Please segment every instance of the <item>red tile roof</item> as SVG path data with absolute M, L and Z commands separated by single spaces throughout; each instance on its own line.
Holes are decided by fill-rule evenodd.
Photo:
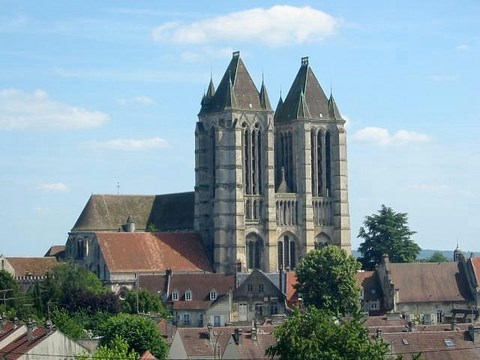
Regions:
M 466 282 L 462 278 L 456 262 L 446 262 L 442 263 L 390 263 L 391 274 L 395 289 L 399 289 L 399 303 L 416 302 L 444 302 L 449 301 L 462 302 L 470 300 Z
M 110 272 L 163 272 L 169 269 L 176 271 L 212 271 L 212 267 L 209 261 L 198 234 L 192 233 L 140 233 L 106 232 L 97 232 L 96 235 L 102 254 Z
M 0 350 L 0 358 L 7 360 L 15 360 L 21 357 L 44 340 L 46 337 L 50 336 L 53 332 L 48 333 L 44 327 L 39 327 L 32 331 L 33 339 L 28 341 L 28 337 L 27 333 L 20 336 L 1 349 Z
M 476 280 L 477 284 L 480 284 L 480 257 L 473 257 L 469 259 L 471 262 Z
M 8 257 L 6 258 L 15 271 L 15 277 L 26 276 L 45 276 L 47 272 L 52 271 L 54 267 L 58 265 L 58 260 L 54 257 Z
M 155 356 L 148 351 L 145 351 L 141 356 L 139 359 L 140 360 L 158 360 Z
M 393 352 L 397 355 L 402 355 L 404 360 L 408 360 L 418 353 L 422 353 L 422 359 L 431 360 L 454 360 L 458 359 L 467 360 L 480 358 L 480 350 L 470 338 L 466 332 L 462 331 L 418 331 L 414 332 L 407 332 L 387 334 L 383 334 L 382 337 L 387 343 L 391 345 Z

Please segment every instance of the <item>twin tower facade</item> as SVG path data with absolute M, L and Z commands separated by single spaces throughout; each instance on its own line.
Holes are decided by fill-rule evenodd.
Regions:
M 281 269 L 293 269 L 309 250 L 329 244 L 334 244 L 351 252 L 351 238 L 348 193 L 345 120 L 341 117 L 332 94 L 328 99 L 309 65 L 308 58 L 302 58 L 300 68 L 285 99 L 280 99 L 274 111 L 271 105 L 264 83 L 257 89 L 238 52 L 234 52 L 231 60 L 216 90 L 212 80 L 202 100 L 195 132 L 195 193 L 194 226 L 213 255 L 214 267 L 217 272 L 229 273 L 256 269 L 271 272 Z

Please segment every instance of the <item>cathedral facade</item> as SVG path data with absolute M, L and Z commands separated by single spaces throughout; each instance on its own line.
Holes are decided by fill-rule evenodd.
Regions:
M 209 252 L 213 254 L 213 266 L 217 272 L 229 273 L 257 269 L 270 272 L 280 269 L 292 269 L 309 250 L 332 243 L 351 252 L 345 120 L 341 117 L 332 94 L 328 99 L 309 65 L 309 58 L 302 58 L 300 68 L 285 99 L 281 99 L 273 111 L 263 80 L 259 91 L 255 85 L 238 52 L 234 52 L 231 60 L 216 90 L 212 80 L 202 100 L 195 131 L 195 189 L 194 230 L 199 232 Z

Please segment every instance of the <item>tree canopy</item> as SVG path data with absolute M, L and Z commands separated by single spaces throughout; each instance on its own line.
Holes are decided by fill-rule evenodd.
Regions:
M 298 282 L 296 288 L 303 298 L 305 305 L 312 305 L 330 312 L 334 314 L 351 314 L 356 313 L 359 309 L 359 289 L 357 285 L 355 275 L 360 266 L 354 257 L 348 254 L 342 249 L 334 245 L 330 245 L 319 249 L 313 250 L 307 254 L 297 266 L 295 270 Z
M 373 270 L 377 264 L 381 261 L 382 255 L 387 254 L 391 262 L 398 263 L 414 262 L 416 259 L 421 249 L 410 237 L 416 233 L 408 228 L 407 213 L 396 213 L 392 208 L 382 205 L 378 213 L 367 217 L 359 231 L 358 238 L 362 238 L 365 241 L 359 245 L 359 250 L 361 254 L 360 260 L 365 270 Z
M 359 318 L 355 317 L 351 319 L 340 319 L 325 311 L 310 306 L 303 314 L 297 310 L 287 321 L 273 330 L 277 342 L 266 350 L 266 356 L 292 360 L 381 360 L 388 351 L 388 345 L 380 340 L 372 339 L 369 335 L 368 330 L 364 328 Z
M 434 262 L 438 263 L 443 262 L 448 262 L 449 260 L 443 253 L 439 251 L 435 251 L 427 260 L 427 262 Z
M 165 358 L 167 350 L 167 344 L 160 334 L 155 324 L 152 320 L 129 314 L 117 314 L 106 320 L 102 325 L 102 337 L 100 341 L 100 346 L 108 346 L 113 339 L 120 337 L 128 343 L 129 349 L 135 351 L 139 356 L 148 350 L 155 356 L 162 359 Z

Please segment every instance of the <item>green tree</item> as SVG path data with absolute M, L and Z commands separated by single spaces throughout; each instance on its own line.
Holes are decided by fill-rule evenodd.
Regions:
M 266 350 L 266 356 L 277 357 L 281 359 L 297 360 L 383 360 L 388 351 L 388 344 L 370 337 L 368 331 L 357 316 L 351 319 L 339 319 L 333 316 L 328 312 L 310 306 L 303 314 L 297 310 L 286 322 L 276 328 L 273 332 L 277 342 Z
M 155 295 L 144 289 L 140 289 L 138 292 L 134 290 L 129 292 L 126 297 L 124 301 L 122 301 L 122 312 L 133 314 L 137 314 L 137 310 L 141 313 L 152 313 L 159 314 L 163 317 L 166 317 L 167 312 L 162 303 L 159 296 Z
M 360 260 L 365 270 L 373 270 L 380 261 L 383 255 L 387 254 L 391 262 L 398 263 L 414 262 L 416 259 L 421 249 L 411 238 L 416 232 L 409 229 L 407 221 L 407 214 L 394 212 L 392 208 L 382 205 L 381 209 L 375 214 L 366 217 L 362 227 L 360 228 L 358 238 L 362 238 L 365 241 L 359 245 L 359 250 L 361 254 Z
M 431 257 L 427 259 L 427 262 L 432 262 L 437 263 L 444 262 L 448 262 L 449 260 L 444 254 L 439 251 L 435 251 L 431 256 Z
M 139 356 L 148 350 L 155 356 L 162 359 L 166 357 L 167 348 L 167 344 L 160 334 L 155 324 L 152 320 L 135 315 L 127 314 L 118 314 L 111 317 L 102 324 L 102 337 L 100 341 L 100 346 L 107 346 L 117 336 L 121 338 L 127 342 L 129 346 L 129 350 L 134 350 Z
M 133 351 L 129 351 L 129 346 L 126 341 L 119 337 L 115 337 L 107 346 L 100 346 L 93 356 L 85 354 L 79 356 L 75 356 L 76 360 L 134 360 L 138 359 L 138 355 Z
M 334 245 L 330 245 L 319 249 L 314 250 L 308 253 L 295 269 L 298 282 L 296 288 L 303 298 L 305 305 L 312 305 L 330 312 L 334 314 L 353 314 L 359 311 L 359 294 L 360 290 L 357 285 L 355 275 L 360 266 L 354 257 L 348 254 L 342 249 Z
M 108 292 L 108 291 L 103 285 L 99 278 L 92 272 L 80 265 L 73 262 L 63 262 L 56 266 L 53 271 L 53 277 L 58 285 L 59 285 L 63 295 L 70 292 L 80 290 L 86 290 L 94 294 L 102 294 Z
M 75 339 L 86 338 L 86 333 L 82 325 L 75 316 L 71 316 L 71 315 L 67 310 L 63 309 L 58 309 L 56 308 L 51 311 L 51 317 L 53 324 L 58 327 L 61 331 L 71 338 L 77 340 Z
M 10 273 L 5 270 L 0 270 L 0 303 L 1 301 L 2 312 L 6 312 L 9 310 L 16 310 L 18 301 L 18 297 L 20 296 L 20 289 L 18 284 L 14 277 Z

